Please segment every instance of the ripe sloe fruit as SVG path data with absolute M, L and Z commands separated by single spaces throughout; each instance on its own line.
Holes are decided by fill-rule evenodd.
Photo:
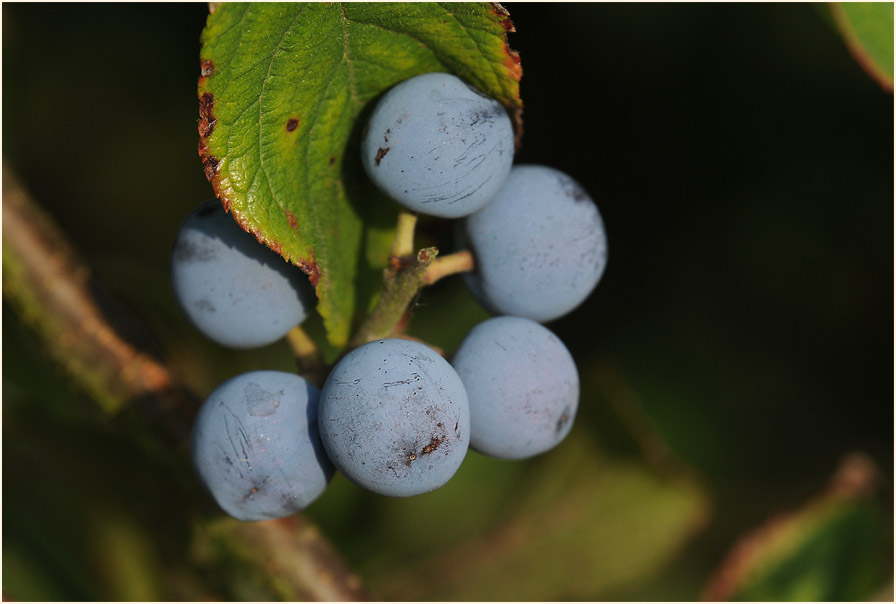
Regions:
M 458 348 L 452 362 L 463 382 L 468 394 L 471 417 L 471 448 L 480 453 L 503 459 L 522 459 L 542 453 L 554 447 L 566 437 L 572 426 L 578 405 L 579 393 L 579 379 L 574 360 L 565 345 L 549 330 L 537 322 L 524 318 L 503 316 L 486 320 L 473 328 Z
M 584 301 L 597 285 L 605 269 L 607 258 L 607 241 L 603 222 L 596 206 L 581 186 L 569 176 L 552 168 L 539 165 L 518 165 L 513 168 L 504 185 L 492 201 L 479 211 L 465 218 L 462 235 L 475 255 L 475 271 L 465 274 L 465 280 L 471 292 L 484 307 L 494 313 L 525 317 L 541 322 L 549 321 L 567 314 Z
M 337 363 L 322 389 L 319 416 L 321 440 L 335 467 L 359 486 L 381 495 L 403 497 L 424 493 L 442 486 L 455 474 L 467 452 L 470 435 L 469 407 L 463 384 L 451 365 L 430 348 L 417 342 L 401 339 L 386 339 L 368 343 L 350 352 Z
M 455 218 L 467 215 L 479 209 L 495 195 L 510 171 L 514 152 L 514 136 L 510 119 L 502 105 L 472 88 L 453 75 L 442 73 L 430 73 L 408 79 L 389 90 L 377 104 L 370 118 L 362 143 L 362 162 L 369 177 L 387 195 L 410 210 L 444 218 Z
M 299 375 L 277 371 L 255 371 L 239 375 L 222 384 L 206 400 L 195 418 L 191 439 L 191 453 L 193 464 L 202 482 L 222 509 L 234 518 L 246 521 L 271 519 L 290 515 L 306 507 L 323 492 L 334 474 L 334 469 L 321 446 L 317 424 L 319 390 Z
M 305 274 L 241 229 L 215 199 L 199 206 L 186 220 L 178 232 L 172 254 L 171 265 L 172 286 L 177 300 L 187 317 L 204 335 L 220 344 L 234 348 L 254 348 L 274 342 L 304 320 L 315 303 L 314 293 Z

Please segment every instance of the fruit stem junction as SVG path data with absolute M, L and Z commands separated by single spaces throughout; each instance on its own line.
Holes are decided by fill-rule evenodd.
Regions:
M 410 266 L 398 269 L 393 273 L 387 271 L 384 288 L 376 304 L 349 344 L 349 349 L 359 346 L 371 341 L 392 336 L 408 307 L 425 284 L 424 275 L 435 259 L 438 253 L 437 247 L 429 247 L 419 251 Z

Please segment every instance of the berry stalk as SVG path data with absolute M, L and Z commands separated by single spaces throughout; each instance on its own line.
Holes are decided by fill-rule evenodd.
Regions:
M 387 276 L 384 289 L 375 306 L 355 335 L 349 345 L 350 349 L 364 344 L 370 341 L 385 338 L 394 335 L 395 329 L 409 305 L 426 283 L 424 277 L 427 270 L 436 258 L 438 251 L 435 247 L 421 249 L 410 266 L 402 268 Z

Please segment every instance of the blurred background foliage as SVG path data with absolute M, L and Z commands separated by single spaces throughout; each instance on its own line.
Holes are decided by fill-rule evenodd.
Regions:
M 551 600 L 556 599 L 892 599 L 893 535 L 893 98 L 852 57 L 823 4 L 506 4 L 518 31 L 509 40 L 522 57 L 525 137 L 518 161 L 552 164 L 579 179 L 598 202 L 610 236 L 610 263 L 603 281 L 584 307 L 550 325 L 577 359 L 583 383 L 579 418 L 568 440 L 547 455 L 525 462 L 502 462 L 471 453 L 454 479 L 437 492 L 401 501 L 370 495 L 340 477 L 305 513 L 358 575 L 368 596 L 379 599 Z M 235 373 L 258 368 L 293 370 L 285 342 L 250 352 L 231 352 L 203 340 L 178 312 L 168 286 L 167 261 L 174 235 L 185 214 L 212 194 L 196 152 L 198 38 L 207 12 L 206 4 L 3 4 L 3 157 L 83 256 L 102 291 L 139 321 L 141 346 L 156 351 L 197 400 Z M 182 450 L 157 437 L 136 409 L 109 418 L 65 375 L 3 297 L 3 596 L 14 600 L 268 599 L 295 596 L 264 563 L 262 552 L 212 506 L 193 480 Z M 451 353 L 471 326 L 484 318 L 455 277 L 423 291 L 412 316 L 410 332 Z M 423 220 L 417 242 L 450 247 L 450 227 Z

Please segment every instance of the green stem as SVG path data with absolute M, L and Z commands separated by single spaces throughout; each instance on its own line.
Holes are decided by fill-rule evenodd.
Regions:
M 431 247 L 419 251 L 412 265 L 402 269 L 387 277 L 384 289 L 375 306 L 350 343 L 348 348 L 354 348 L 371 341 L 392 336 L 406 310 L 419 291 L 425 284 L 425 273 L 438 254 L 437 248 Z
M 414 236 L 417 219 L 417 213 L 402 210 L 399 214 L 395 235 L 390 253 L 390 265 L 397 268 L 411 261 L 414 251 Z
M 300 326 L 295 326 L 287 335 L 287 339 L 294 353 L 299 374 L 320 388 L 327 377 L 328 369 L 322 354 L 314 341 Z
M 430 285 L 447 276 L 463 272 L 468 272 L 474 270 L 474 259 L 471 250 L 463 250 L 436 259 L 429 267 L 424 276 L 424 284 Z

